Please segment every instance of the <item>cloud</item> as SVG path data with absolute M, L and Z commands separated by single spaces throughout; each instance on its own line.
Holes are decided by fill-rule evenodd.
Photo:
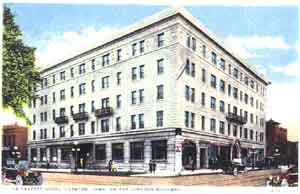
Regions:
M 276 73 L 281 73 L 291 77 L 300 77 L 300 61 L 298 60 L 296 61 L 295 61 L 287 65 L 283 66 L 277 66 L 271 65 L 269 66 L 271 71 L 275 72 Z
M 82 52 L 95 47 L 99 45 L 103 41 L 108 38 L 110 38 L 113 34 L 117 33 L 122 29 L 115 27 L 106 26 L 99 29 L 95 29 L 94 27 L 89 27 L 85 28 L 78 32 L 65 32 L 61 34 L 55 34 L 46 40 L 44 40 L 42 44 L 38 46 L 35 55 L 36 59 L 36 63 L 39 67 L 44 68 L 50 65 L 53 65 L 64 60 Z
M 288 133 L 289 139 L 296 140 L 300 129 L 299 111 L 300 87 L 300 80 L 292 82 L 274 82 L 268 86 L 267 91 L 267 103 L 266 107 L 267 119 L 271 118 L 283 124 L 281 126 L 288 128 Z
M 235 36 L 230 35 L 224 39 L 224 43 L 240 56 L 245 59 L 248 59 L 260 57 L 261 56 L 256 53 L 255 54 L 255 50 L 270 49 L 274 49 L 287 50 L 291 48 L 291 46 L 287 43 L 286 43 L 284 38 L 280 36 L 260 36 L 256 35 L 250 36 L 241 37 Z

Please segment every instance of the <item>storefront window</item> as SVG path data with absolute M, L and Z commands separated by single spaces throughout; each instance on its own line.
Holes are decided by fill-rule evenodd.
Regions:
M 130 160 L 144 160 L 144 142 L 131 142 L 130 145 Z
M 61 151 L 61 160 L 64 161 L 70 161 L 71 150 L 68 148 L 62 148 Z
M 167 158 L 167 141 L 165 140 L 161 140 L 157 141 L 153 141 L 151 142 L 152 150 L 152 159 L 157 160 L 166 160 Z
M 124 154 L 123 143 L 116 143 L 112 144 L 112 159 L 115 160 L 123 160 L 124 158 Z
M 40 161 L 44 161 L 43 162 L 47 161 L 46 150 L 46 148 L 41 148 L 40 151 Z
M 50 160 L 54 162 L 58 161 L 57 160 L 57 148 L 51 148 L 50 151 Z
M 95 152 L 96 156 L 96 160 L 105 160 L 106 158 L 106 145 L 104 144 L 100 144 L 102 145 L 96 145 L 96 154 Z
M 31 149 L 31 161 L 32 161 L 36 162 L 37 160 L 37 150 L 35 149 Z

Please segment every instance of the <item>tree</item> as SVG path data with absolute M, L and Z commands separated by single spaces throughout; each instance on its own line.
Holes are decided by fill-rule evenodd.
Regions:
M 3 25 L 3 62 L 2 87 L 3 107 L 6 108 L 11 107 L 14 112 L 17 116 L 25 119 L 29 124 L 29 120 L 26 116 L 23 107 L 24 105 L 29 103 L 32 100 L 36 98 L 33 91 L 41 81 L 39 70 L 35 67 L 34 62 L 34 54 L 35 48 L 27 46 L 23 43 L 22 39 L 22 34 L 20 30 L 18 25 L 15 24 L 14 19 L 15 16 L 12 13 L 9 7 L 4 6 Z

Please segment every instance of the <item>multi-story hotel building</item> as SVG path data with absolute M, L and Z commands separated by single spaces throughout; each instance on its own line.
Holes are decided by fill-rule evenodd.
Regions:
M 216 158 L 225 159 L 241 158 L 243 162 L 249 162 L 251 158 L 263 158 L 265 154 L 265 112 L 267 80 L 228 49 L 190 14 L 182 8 L 169 8 L 145 19 L 97 47 L 65 60 L 42 71 L 43 82 L 36 92 L 39 98 L 31 103 L 31 116 L 33 124 L 30 131 L 28 158 L 33 164 L 39 166 L 46 163 L 61 168 L 72 168 L 77 164 L 87 168 L 92 166 L 105 167 L 110 159 L 116 161 L 119 170 L 147 170 L 149 161 L 155 161 L 159 170 L 179 171 L 193 166 L 197 168 L 209 168 Z

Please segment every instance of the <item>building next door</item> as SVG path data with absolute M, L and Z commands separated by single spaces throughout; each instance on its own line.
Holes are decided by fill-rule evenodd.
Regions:
M 196 144 L 191 141 L 186 141 L 186 139 L 182 145 L 182 165 L 184 169 L 188 170 L 192 170 L 196 168 Z

